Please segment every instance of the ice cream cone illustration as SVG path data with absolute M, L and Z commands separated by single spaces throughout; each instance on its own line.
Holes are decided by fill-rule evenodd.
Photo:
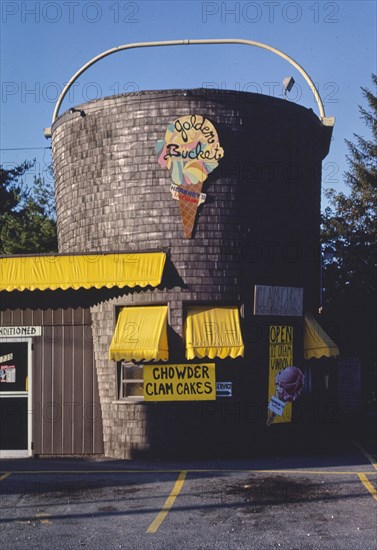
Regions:
M 199 115 L 188 115 L 180 118 L 168 125 L 165 135 L 165 139 L 157 141 L 156 148 L 159 164 L 169 170 L 174 183 L 171 187 L 171 192 L 174 199 L 179 200 L 185 238 L 191 238 L 198 208 L 205 201 L 206 195 L 202 193 L 203 184 L 207 177 L 218 165 L 218 161 L 224 156 L 224 152 L 220 145 L 216 130 L 210 121 Z
M 276 387 L 276 396 L 272 396 L 271 400 L 268 407 L 268 416 L 266 424 L 268 427 L 273 423 L 274 419 L 277 415 L 282 416 L 286 403 L 295 401 L 300 395 L 304 386 L 304 376 L 301 370 L 293 366 L 289 366 L 278 372 L 275 379 Z
M 200 197 L 203 184 L 202 182 L 195 185 L 188 184 L 180 186 L 179 198 L 179 202 L 184 234 L 185 238 L 191 238 L 195 222 L 197 212 L 200 202 Z
M 276 417 L 276 413 L 272 412 L 273 411 L 268 410 L 268 417 L 267 419 L 266 426 L 270 426 L 273 422 L 274 418 Z

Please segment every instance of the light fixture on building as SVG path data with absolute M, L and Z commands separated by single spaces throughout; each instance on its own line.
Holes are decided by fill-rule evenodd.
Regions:
M 85 117 L 86 115 L 85 111 L 83 110 L 72 108 L 70 108 L 69 111 L 70 114 L 77 113 L 79 113 L 81 117 Z
M 283 81 L 284 91 L 283 89 L 284 98 L 286 98 L 287 92 L 290 92 L 295 82 L 294 78 L 292 76 L 288 76 L 283 79 Z

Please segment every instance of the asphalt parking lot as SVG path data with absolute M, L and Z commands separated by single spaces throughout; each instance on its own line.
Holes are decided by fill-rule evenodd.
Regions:
M 97 550 L 106 548 L 147 549 L 280 549 L 372 549 L 376 548 L 377 466 L 371 443 L 344 442 L 341 449 L 281 457 L 260 457 L 242 461 L 201 462 L 117 461 L 102 459 L 30 459 L 1 461 L 0 487 L 1 493 L 0 538 L 2 550 L 86 548 Z

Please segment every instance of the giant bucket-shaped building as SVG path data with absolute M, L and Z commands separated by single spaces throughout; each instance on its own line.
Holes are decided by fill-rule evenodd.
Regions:
M 289 342 L 279 338 L 279 353 L 287 353 L 287 361 L 304 371 L 305 312 L 314 312 L 319 305 L 320 285 L 319 229 L 320 223 L 321 164 L 329 149 L 331 131 L 311 110 L 284 100 L 251 93 L 203 89 L 147 91 L 103 98 L 83 104 L 59 117 L 52 127 L 52 137 L 59 246 L 60 253 L 123 252 L 135 253 L 162 251 L 168 255 L 160 285 L 122 289 L 110 296 L 99 293 L 91 308 L 95 366 L 99 387 L 106 456 L 128 458 L 144 451 L 177 453 L 210 454 L 247 450 L 270 436 L 272 429 L 293 429 L 292 417 L 280 427 L 266 427 L 271 364 L 271 330 L 290 335 Z M 219 153 L 215 169 L 212 164 L 200 190 L 202 203 L 195 206 L 195 215 L 188 231 L 182 208 L 182 196 L 195 197 L 181 172 L 174 176 L 164 160 L 176 161 L 167 153 L 161 162 L 161 147 L 175 121 L 186 122 L 187 134 L 195 130 L 216 137 Z M 109 355 L 121 312 L 154 307 L 167 308 L 166 335 L 162 337 L 168 355 L 153 361 L 129 353 Z M 177 394 L 177 365 L 208 366 L 214 370 L 218 393 L 207 400 L 198 390 L 205 387 L 204 370 L 191 371 L 193 381 L 187 380 L 186 395 Z M 205 342 L 187 342 L 193 336 L 191 331 L 204 330 Z M 209 160 L 197 149 L 184 160 Z M 197 312 L 202 329 L 191 322 Z M 234 315 L 229 326 L 225 313 Z

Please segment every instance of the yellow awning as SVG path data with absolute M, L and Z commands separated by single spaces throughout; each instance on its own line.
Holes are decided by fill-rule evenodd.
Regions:
M 337 346 L 326 333 L 313 316 L 309 312 L 305 317 L 304 346 L 304 355 L 305 359 L 317 358 L 318 359 L 322 357 L 335 357 L 339 355 L 339 350 Z
M 229 356 L 233 358 L 244 355 L 244 346 L 241 333 L 239 312 L 237 307 L 210 307 L 193 307 L 188 310 L 185 325 L 186 351 L 186 358 L 189 359 L 208 357 L 212 359 L 217 356 L 223 359 Z
M 137 361 L 168 360 L 167 322 L 168 306 L 147 306 L 145 307 L 126 307 L 120 312 L 115 330 L 109 350 L 109 356 L 110 360 L 117 361 L 122 360 L 129 361 L 133 360 Z
M 0 290 L 12 291 L 58 289 L 68 289 L 114 287 L 156 286 L 160 284 L 167 254 L 161 252 L 154 253 L 119 253 L 103 254 L 36 256 L 6 257 L 0 258 Z

